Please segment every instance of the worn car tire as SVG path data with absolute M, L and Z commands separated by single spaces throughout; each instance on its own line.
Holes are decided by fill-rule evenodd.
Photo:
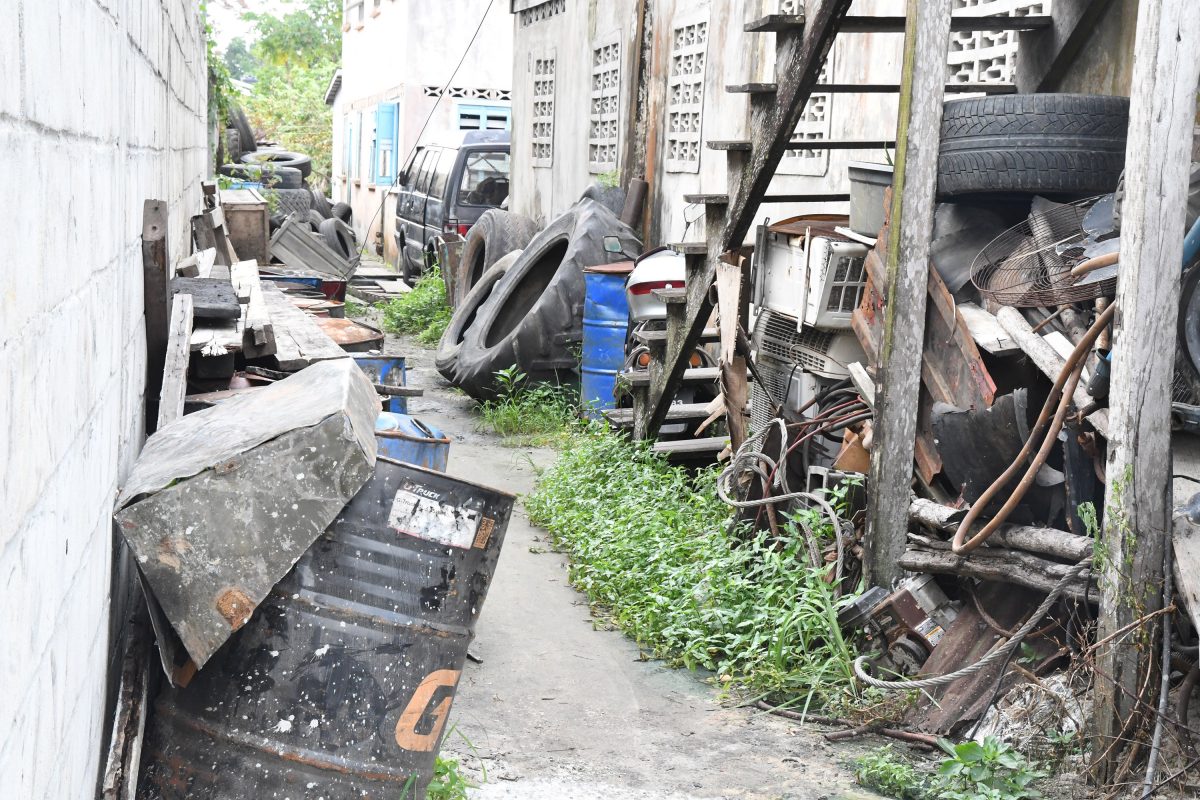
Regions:
M 278 189 L 301 190 L 303 178 L 298 169 L 274 165 L 236 164 L 223 164 L 218 171 L 223 175 L 249 181 L 270 184 L 268 188 Z
M 336 252 L 348 259 L 353 257 L 357 248 L 355 236 L 352 230 L 340 220 L 335 218 L 324 219 L 320 224 L 318 231 L 327 245 Z
M 237 129 L 239 133 L 239 141 L 240 149 L 242 154 L 251 153 L 257 150 L 256 140 L 251 126 L 242 108 L 237 107 L 232 110 L 230 122 L 231 126 Z
M 454 281 L 454 302 L 455 308 L 464 299 L 474 285 L 496 262 L 514 250 L 523 250 L 533 238 L 536 231 L 536 223 L 528 217 L 499 209 L 492 209 L 484 212 L 469 230 L 464 244 L 460 266 Z
M 276 212 L 288 217 L 298 213 L 307 225 L 308 220 L 307 214 L 311 206 L 311 195 L 304 189 L 281 189 L 273 189 L 273 193 L 277 200 Z
M 488 298 L 495 286 L 521 255 L 522 250 L 514 250 L 499 259 L 483 274 L 458 305 L 440 341 L 435 357 L 435 366 L 441 375 L 453 383 L 457 382 L 457 367 L 459 351 L 466 334 L 474 322 L 480 308 Z
M 282 226 L 286 220 L 286 215 L 277 213 L 271 215 L 269 219 L 269 229 L 272 234 Z
M 458 358 L 455 383 L 479 401 L 496 396 L 495 372 L 515 365 L 533 381 L 555 378 L 559 370 L 574 369 L 578 360 L 573 350 L 582 337 L 583 268 L 636 257 L 642 246 L 635 234 L 601 203 L 583 198 L 542 231 L 532 241 L 492 291 L 464 337 Z M 615 240 L 617 252 L 608 252 L 604 240 Z
M 230 127 L 225 130 L 223 143 L 225 160 L 229 162 L 239 163 L 244 151 L 241 146 L 241 137 L 239 132 L 235 127 Z
M 314 208 L 310 208 L 307 214 L 308 223 L 312 226 L 313 231 L 319 231 L 320 226 L 327 220 Z
M 348 204 L 343 202 L 334 203 L 331 209 L 331 216 L 339 219 L 348 224 L 351 222 L 353 213 L 352 207 Z
M 311 174 L 312 166 L 310 157 L 304 154 L 281 150 L 258 150 L 243 155 L 242 162 L 249 164 L 264 164 L 268 163 L 298 169 L 303 177 L 307 178 Z
M 1000 95 L 950 101 L 945 104 L 939 159 L 938 192 L 943 196 L 988 192 L 1006 192 L 1083 195 L 1113 192 L 1124 165 L 1129 103 L 1125 97 L 1063 94 L 1035 94 L 1031 95 Z
M 328 199 L 322 192 L 310 187 L 309 191 L 311 192 L 313 202 L 312 206 L 315 211 L 321 215 L 324 220 L 333 217 L 332 209 Z

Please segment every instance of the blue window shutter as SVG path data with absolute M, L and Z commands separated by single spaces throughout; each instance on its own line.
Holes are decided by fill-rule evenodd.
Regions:
M 376 184 L 389 185 L 394 182 L 396 174 L 396 159 L 397 117 L 398 103 L 380 103 L 376 109 L 376 124 L 374 168 L 374 180 Z

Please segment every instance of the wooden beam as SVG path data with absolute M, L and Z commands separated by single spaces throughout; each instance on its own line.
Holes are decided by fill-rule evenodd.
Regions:
M 190 344 L 193 322 L 193 304 L 191 295 L 182 293 L 174 295 L 171 315 L 164 373 L 157 419 L 157 430 L 162 428 L 183 416 L 184 403 L 187 392 L 187 375 L 190 353 Z
M 894 183 L 886 263 L 888 276 L 883 340 L 880 352 L 871 466 L 865 561 L 870 582 L 887 588 L 903 574 L 898 560 L 904 554 L 914 456 L 929 273 L 928 250 L 933 228 L 945 64 L 950 35 L 951 4 L 908 0 Z
M 146 406 L 145 426 L 148 434 L 153 432 L 157 414 L 156 402 L 161 389 L 163 370 L 166 355 L 168 328 L 170 264 L 168 241 L 168 204 L 160 200 L 145 200 L 143 208 L 142 248 L 143 272 L 143 296 L 147 353 Z
M 1102 589 L 1098 636 L 1103 638 L 1162 606 L 1163 557 L 1171 530 L 1171 454 L 1169 421 L 1185 216 L 1198 77 L 1200 73 L 1200 19 L 1191 0 L 1162 0 L 1139 3 L 1126 156 L 1125 195 L 1122 207 L 1121 269 L 1118 276 L 1112 374 L 1102 557 Z M 1154 625 L 1146 625 L 1133 635 L 1100 650 L 1096 660 L 1096 731 L 1093 747 L 1094 776 L 1102 783 L 1112 781 L 1124 752 L 1124 743 L 1136 739 L 1138 724 L 1152 722 L 1144 709 L 1155 707 L 1158 681 L 1145 679 L 1158 665 Z M 1152 688 L 1149 697 L 1138 698 L 1144 682 Z
M 1046 29 L 1021 33 L 1019 37 L 1019 56 L 1014 71 L 1014 88 L 1023 93 L 1054 91 L 1065 72 L 1094 33 L 1111 5 L 1113 0 L 1056 0 L 1051 7 L 1052 26 Z

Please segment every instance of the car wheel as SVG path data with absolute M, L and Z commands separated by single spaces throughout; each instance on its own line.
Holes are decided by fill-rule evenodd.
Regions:
M 637 236 L 603 205 L 589 198 L 578 202 L 535 237 L 486 300 L 461 345 L 456 383 L 476 399 L 485 400 L 496 395 L 495 372 L 515 365 L 534 381 L 554 378 L 558 371 L 575 367 L 577 360 L 574 350 L 581 337 L 584 290 L 583 268 L 625 258 L 632 259 L 642 248 Z M 615 253 L 606 248 L 606 239 L 616 241 Z
M 1052 194 L 1093 194 L 1113 192 L 1124 166 L 1129 106 L 1128 98 L 1092 95 L 1036 94 L 1032 95 L 1001 95 L 950 101 L 945 104 L 938 164 L 938 191 L 943 196 L 988 192 L 1010 192 Z

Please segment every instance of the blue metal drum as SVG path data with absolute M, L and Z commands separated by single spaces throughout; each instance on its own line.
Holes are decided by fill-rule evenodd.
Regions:
M 408 415 L 382 412 L 377 419 L 375 431 L 380 455 L 402 462 L 441 472 L 446 472 L 450 440 L 443 432 Z
M 359 366 L 375 384 L 392 387 L 402 387 L 407 385 L 405 356 L 377 356 L 355 355 L 354 359 Z M 390 412 L 398 414 L 408 414 L 407 397 L 390 397 L 385 403 L 385 409 Z
M 585 414 L 592 419 L 600 419 L 602 410 L 615 407 L 614 395 L 616 376 L 623 365 L 628 328 L 629 310 L 625 292 L 625 280 L 634 267 L 632 261 L 586 268 L 584 272 L 586 291 L 584 304 L 581 379 L 581 399 Z

